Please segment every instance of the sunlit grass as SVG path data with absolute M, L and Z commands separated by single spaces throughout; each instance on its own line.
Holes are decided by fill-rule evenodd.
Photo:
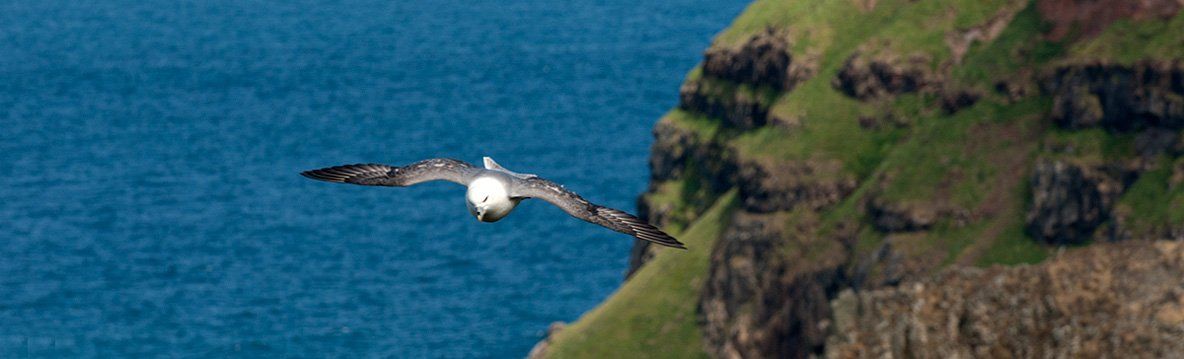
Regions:
M 699 328 L 696 324 L 699 292 L 705 280 L 711 248 L 726 226 L 735 201 L 735 190 L 723 196 L 703 215 L 677 237 L 689 247 L 686 251 L 663 249 L 626 282 L 611 297 L 567 328 L 557 334 L 548 353 L 551 358 L 616 358 L 635 357 L 641 353 L 653 358 L 696 358 L 705 357 Z

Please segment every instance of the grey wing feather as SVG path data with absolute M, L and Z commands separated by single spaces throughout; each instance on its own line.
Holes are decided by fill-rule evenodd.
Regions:
M 511 191 L 512 196 L 522 198 L 536 198 L 541 199 L 559 207 L 572 216 L 634 237 L 661 245 L 671 247 L 685 249 L 683 244 L 668 234 L 630 214 L 619 210 L 594 204 L 584 199 L 580 196 L 553 182 L 539 177 L 533 177 L 515 181 Z
M 465 162 L 453 159 L 428 159 L 400 167 L 378 164 L 356 164 L 330 167 L 302 172 L 301 175 L 312 179 L 330 182 L 378 186 L 408 186 L 424 182 L 436 180 L 446 180 L 460 184 L 467 185 L 473 174 L 480 170 Z

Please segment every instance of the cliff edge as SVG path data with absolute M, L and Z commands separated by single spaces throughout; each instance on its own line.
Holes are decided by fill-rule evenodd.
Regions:
M 829 2 L 757 0 L 716 39 L 679 90 L 679 105 L 655 125 L 649 190 L 638 200 L 642 216 L 688 242 L 688 253 L 656 250 L 641 242 L 631 252 L 629 278 L 614 296 L 573 324 L 553 333 L 532 356 L 567 357 L 674 357 L 1059 356 L 1108 356 L 1133 347 L 1148 355 L 1178 353 L 1184 336 L 1181 311 L 1184 263 L 1184 140 L 1184 1 L 986 0 L 865 0 Z

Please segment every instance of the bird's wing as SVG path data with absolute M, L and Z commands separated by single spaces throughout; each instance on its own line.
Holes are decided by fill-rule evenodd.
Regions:
M 584 199 L 580 196 L 553 182 L 539 177 L 515 180 L 511 189 L 511 196 L 519 198 L 536 198 L 544 200 L 559 207 L 572 216 L 634 237 L 661 245 L 671 247 L 685 249 L 684 245 L 674 238 L 655 227 L 623 211 L 594 204 Z
M 301 175 L 313 179 L 331 182 L 378 186 L 408 186 L 424 182 L 436 180 L 445 180 L 465 185 L 479 169 L 465 162 L 453 159 L 428 159 L 400 167 L 378 164 L 358 164 L 337 166 L 302 172 Z

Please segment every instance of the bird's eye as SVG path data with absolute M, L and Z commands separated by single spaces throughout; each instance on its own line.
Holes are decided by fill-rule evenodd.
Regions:
M 487 201 L 489 196 L 487 195 L 482 201 L 482 203 L 486 202 Z

